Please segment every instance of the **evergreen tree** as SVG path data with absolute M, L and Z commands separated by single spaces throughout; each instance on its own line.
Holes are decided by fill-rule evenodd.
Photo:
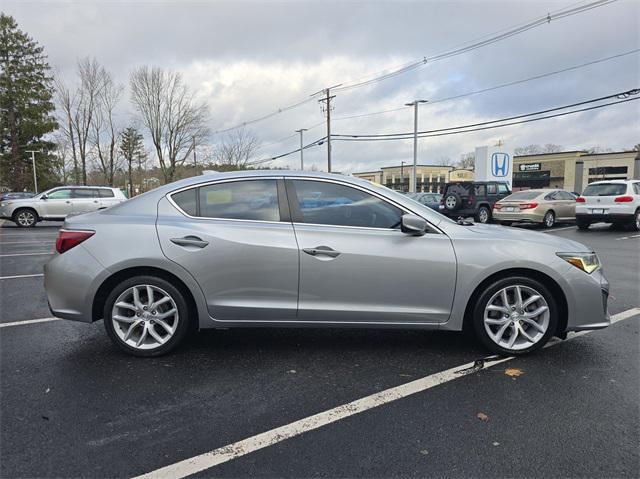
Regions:
M 133 127 L 128 127 L 123 132 L 121 136 L 120 147 L 120 151 L 124 159 L 125 159 L 128 170 L 129 197 L 133 197 L 133 166 L 134 160 L 144 155 L 143 136 Z
M 0 178 L 0 182 L 14 190 L 21 190 L 32 185 L 29 157 L 25 150 L 40 150 L 44 152 L 36 154 L 39 172 L 45 181 L 39 183 L 43 186 L 52 181 L 51 174 L 54 169 L 47 151 L 53 147 L 52 143 L 45 141 L 43 137 L 57 127 L 56 122 L 52 115 L 55 108 L 52 98 L 53 90 L 49 64 L 41 46 L 30 37 L 19 29 L 14 19 L 0 12 Z

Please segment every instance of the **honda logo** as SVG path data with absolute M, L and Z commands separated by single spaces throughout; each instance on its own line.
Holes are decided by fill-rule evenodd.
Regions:
M 504 177 L 508 176 L 510 168 L 510 156 L 506 153 L 497 153 L 492 153 L 491 162 L 491 170 L 494 177 Z

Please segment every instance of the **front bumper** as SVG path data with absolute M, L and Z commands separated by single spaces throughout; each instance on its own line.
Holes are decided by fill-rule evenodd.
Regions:
M 565 278 L 570 286 L 567 296 L 568 307 L 569 311 L 566 331 L 576 331 L 602 329 L 611 324 L 608 309 L 608 301 L 610 286 L 602 270 L 598 269 L 591 274 L 587 274 L 574 266 L 569 266 Z

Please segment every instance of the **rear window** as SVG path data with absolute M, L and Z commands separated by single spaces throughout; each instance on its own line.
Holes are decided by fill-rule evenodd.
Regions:
M 113 196 L 115 196 L 113 191 L 109 189 L 99 189 L 99 196 L 103 198 L 115 197 Z
M 446 193 L 450 193 L 455 192 L 461 195 L 467 195 L 469 191 L 473 185 L 470 183 L 461 183 L 459 184 L 451 184 L 446 187 Z
M 505 200 L 531 200 L 539 196 L 540 192 L 538 191 L 521 191 L 519 192 L 513 193 L 513 194 L 503 199 Z
M 586 187 L 583 193 L 583 196 L 615 196 L 622 195 L 626 193 L 626 184 L 614 183 L 608 184 L 593 184 Z

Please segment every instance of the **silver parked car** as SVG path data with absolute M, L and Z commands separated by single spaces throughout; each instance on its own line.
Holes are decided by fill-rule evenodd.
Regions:
M 169 184 L 103 211 L 67 219 L 56 243 L 57 254 L 45 267 L 45 287 L 53 315 L 86 323 L 103 319 L 108 335 L 121 349 L 138 356 L 158 356 L 174 348 L 190 329 L 267 326 L 376 327 L 458 330 L 471 327 L 486 347 L 500 354 L 523 354 L 541 347 L 552 335 L 563 337 L 567 331 L 602 328 L 608 325 L 607 301 L 609 286 L 594 252 L 580 243 L 541 233 L 454 221 L 398 193 L 366 181 L 339 175 L 274 170 L 224 173 L 196 177 Z
M 120 189 L 109 187 L 64 186 L 53 188 L 29 198 L 12 199 L 0 201 L 0 219 L 8 219 L 14 221 L 18 227 L 33 227 L 38 222 L 44 220 L 63 220 L 68 216 L 101 210 L 122 202 L 127 199 Z

